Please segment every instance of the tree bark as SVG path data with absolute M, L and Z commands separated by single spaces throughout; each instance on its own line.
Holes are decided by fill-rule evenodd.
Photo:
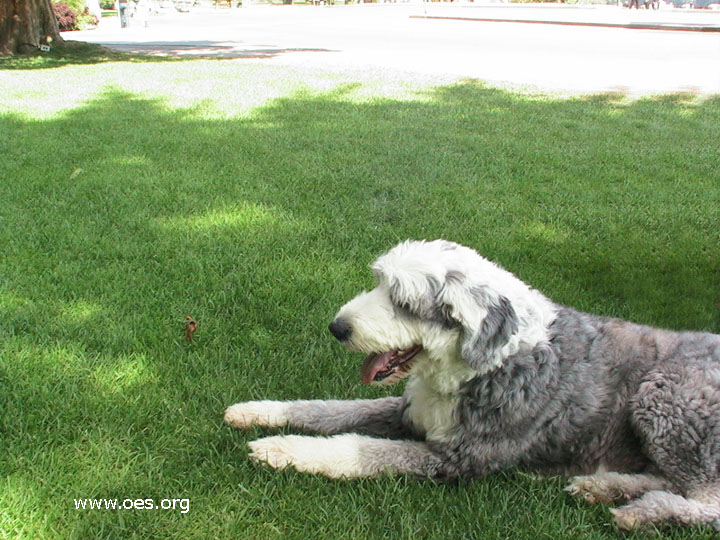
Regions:
M 60 35 L 56 18 L 52 9 L 51 0 L 0 0 L 0 54 L 9 55 L 7 54 L 27 53 L 35 51 L 42 45 L 56 46 L 63 43 L 63 39 Z

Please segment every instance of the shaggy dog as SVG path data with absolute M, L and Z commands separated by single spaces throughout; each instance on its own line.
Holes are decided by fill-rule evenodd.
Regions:
M 720 336 L 704 333 L 667 331 L 578 312 L 553 302 L 469 248 L 441 240 L 430 242 L 404 241 L 372 264 L 378 286 L 345 304 L 330 325 L 330 332 L 348 348 L 367 354 L 361 369 L 363 382 L 387 384 L 409 377 L 403 396 L 368 400 L 330 401 L 249 401 L 228 407 L 224 420 L 236 428 L 288 426 L 326 436 L 271 436 L 250 442 L 251 457 L 278 469 L 286 467 L 336 478 L 370 477 L 390 473 L 445 479 L 481 477 L 512 467 L 544 473 L 575 475 L 566 489 L 590 502 L 624 502 L 612 511 L 619 528 L 630 529 L 657 523 L 720 525 Z

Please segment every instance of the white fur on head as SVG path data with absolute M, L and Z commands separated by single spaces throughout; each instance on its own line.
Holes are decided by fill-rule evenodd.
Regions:
M 504 358 L 522 349 L 527 350 L 548 339 L 547 328 L 556 316 L 552 302 L 511 274 L 478 254 L 472 249 L 442 240 L 430 241 L 405 241 L 376 260 L 372 267 L 378 281 L 378 288 L 386 290 L 393 304 L 405 308 L 422 320 L 459 324 L 462 329 L 460 340 L 460 353 L 464 360 L 481 373 L 501 365 Z
M 373 353 L 379 353 L 394 349 L 405 349 L 417 344 L 422 344 L 422 330 L 415 320 L 398 317 L 385 285 L 380 284 L 371 291 L 361 293 L 343 306 L 335 317 L 347 320 L 352 325 L 352 332 L 347 344 L 351 348 L 368 354 Z

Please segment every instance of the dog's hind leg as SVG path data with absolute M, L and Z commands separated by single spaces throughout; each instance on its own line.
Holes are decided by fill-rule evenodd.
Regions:
M 624 506 L 611 510 L 620 529 L 628 530 L 661 523 L 680 525 L 692 525 L 703 524 L 713 526 L 716 530 L 720 530 L 720 485 L 716 484 L 693 490 L 687 497 L 665 491 L 651 491 Z
M 236 428 L 245 428 L 253 426 L 278 427 L 287 425 L 305 431 L 328 435 L 351 432 L 393 438 L 408 437 L 409 433 L 402 423 L 403 400 L 399 397 L 387 397 L 378 399 L 346 400 L 248 401 L 229 406 L 225 413 L 225 422 Z
M 669 483 L 664 479 L 658 476 L 650 474 L 626 474 L 614 472 L 600 472 L 590 475 L 572 477 L 566 489 L 571 494 L 582 498 L 587 502 L 593 504 L 597 503 L 626 502 L 650 491 L 670 489 Z
M 663 490 L 651 491 L 625 506 L 613 510 L 618 525 L 622 530 L 666 522 L 685 525 L 698 524 L 710 524 L 716 527 L 720 524 L 720 475 L 718 469 L 720 458 L 720 392 L 717 386 L 718 372 L 686 364 L 670 364 L 650 373 L 640 387 L 632 403 L 631 424 L 642 440 L 644 450 L 654 466 L 681 495 Z

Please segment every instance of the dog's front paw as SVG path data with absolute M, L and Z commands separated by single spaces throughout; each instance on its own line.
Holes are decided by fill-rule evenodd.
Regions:
M 276 469 L 283 469 L 290 465 L 302 461 L 302 451 L 300 441 L 301 436 L 292 435 L 290 436 L 272 436 L 259 439 L 249 442 L 248 445 L 251 451 L 249 457 L 253 460 L 266 463 Z
M 264 401 L 251 401 L 238 403 L 231 406 L 226 409 L 224 418 L 224 422 L 236 428 L 246 428 L 252 426 L 279 427 L 286 425 L 289 421 L 288 412 L 289 407 L 287 402 L 266 400 Z
M 297 471 L 324 475 L 331 478 L 352 478 L 372 475 L 368 467 L 364 466 L 359 454 L 358 435 L 349 434 L 330 437 L 318 437 L 293 435 L 283 436 L 275 436 L 258 439 L 250 442 L 249 446 L 251 450 L 250 457 L 257 461 L 264 462 L 276 469 L 283 469 L 289 466 L 294 467 Z

